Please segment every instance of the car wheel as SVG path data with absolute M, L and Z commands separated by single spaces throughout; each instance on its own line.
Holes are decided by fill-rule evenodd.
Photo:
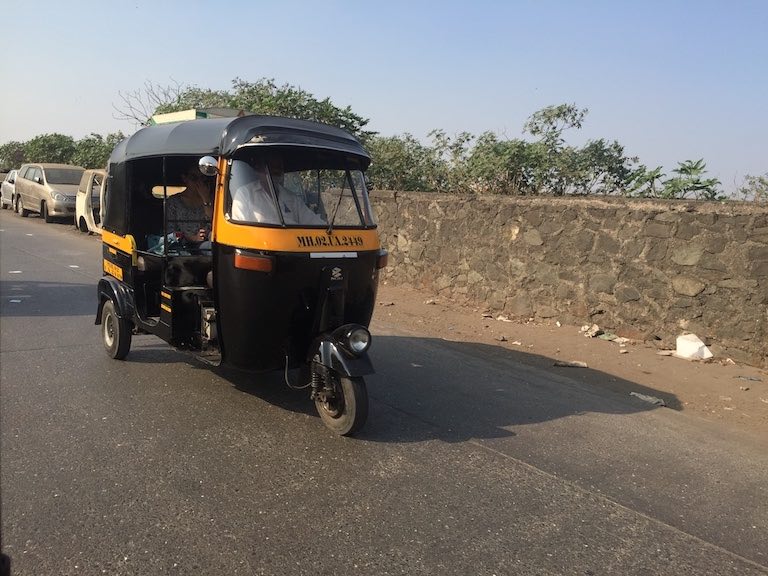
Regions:
M 77 226 L 81 232 L 85 233 L 89 233 L 88 227 L 84 218 L 84 217 L 81 216 L 79 221 L 79 225 Z
M 50 215 L 48 211 L 47 204 L 44 202 L 42 202 L 41 207 L 41 216 L 47 224 L 53 222 L 53 218 Z
M 16 212 L 22 217 L 26 217 L 29 215 L 29 211 L 23 207 L 23 203 L 20 197 L 17 197 L 16 202 Z

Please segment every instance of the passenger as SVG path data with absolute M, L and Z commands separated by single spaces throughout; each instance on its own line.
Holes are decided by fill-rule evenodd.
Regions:
M 244 183 L 238 185 L 233 175 L 235 189 L 232 195 L 232 218 L 239 221 L 274 224 L 281 224 L 273 199 L 270 194 L 267 173 L 264 161 L 258 161 L 252 166 L 240 161 L 237 180 Z M 292 191 L 285 185 L 283 163 L 279 157 L 270 157 L 267 165 L 273 182 L 285 223 L 291 225 L 322 225 L 326 223 L 323 217 L 307 206 L 301 192 Z
M 211 221 L 213 212 L 210 185 L 196 167 L 181 176 L 182 182 L 186 188 L 183 192 L 174 195 L 166 200 L 166 213 L 169 229 L 183 234 L 184 239 L 190 242 L 203 242 L 209 239 Z
M 183 254 L 189 254 L 190 250 L 206 252 L 211 250 L 211 244 L 209 239 L 213 212 L 211 189 L 209 183 L 196 167 L 180 177 L 186 189 L 166 199 L 166 212 L 167 228 L 165 236 L 151 234 L 147 236 L 148 251 L 160 255 L 164 253 L 167 244 L 170 253 Z

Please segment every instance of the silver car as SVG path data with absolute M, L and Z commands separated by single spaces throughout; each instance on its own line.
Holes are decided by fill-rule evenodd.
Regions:
M 15 182 L 17 170 L 11 170 L 5 177 L 0 186 L 0 205 L 2 209 L 13 208 L 14 204 Z
M 57 217 L 68 217 L 74 220 L 75 210 L 75 198 L 79 182 L 85 169 L 78 166 L 59 164 L 23 164 L 19 170 L 15 182 L 15 207 L 18 214 L 24 217 L 31 212 L 38 212 L 48 223 Z

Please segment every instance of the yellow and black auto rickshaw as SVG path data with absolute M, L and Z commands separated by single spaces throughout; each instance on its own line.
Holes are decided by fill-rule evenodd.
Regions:
M 381 249 L 364 176 L 371 159 L 357 139 L 341 129 L 309 121 L 265 116 L 247 117 L 199 120 L 146 127 L 120 143 L 111 154 L 108 169 L 109 189 L 103 220 L 103 278 L 99 281 L 96 325 L 100 325 L 105 347 L 111 358 L 124 359 L 130 350 L 132 334 L 149 333 L 209 363 L 260 372 L 283 369 L 288 385 L 308 387 L 323 422 L 338 434 L 351 435 L 364 425 L 369 408 L 364 376 L 374 371 L 367 353 L 372 339 L 368 327 L 374 308 L 379 272 L 386 264 L 387 252 Z M 205 189 L 205 211 L 171 209 L 189 191 L 192 172 Z M 183 229 L 200 230 L 193 240 Z

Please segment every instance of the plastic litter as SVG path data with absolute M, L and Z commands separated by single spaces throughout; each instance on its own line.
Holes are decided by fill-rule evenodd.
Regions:
M 666 404 L 664 400 L 660 398 L 635 392 L 630 392 L 630 396 L 633 396 L 645 402 L 664 407 L 666 407 Z
M 557 361 L 552 365 L 559 367 L 571 367 L 584 368 L 588 368 L 587 363 L 580 361 Z
M 694 334 L 686 334 L 677 337 L 676 344 L 676 349 L 675 356 L 680 358 L 689 359 L 708 359 L 714 357 L 711 352 L 700 338 Z
M 580 330 L 584 335 L 586 337 L 593 338 L 603 333 L 603 332 L 596 323 L 591 325 L 586 325 L 582 326 Z

